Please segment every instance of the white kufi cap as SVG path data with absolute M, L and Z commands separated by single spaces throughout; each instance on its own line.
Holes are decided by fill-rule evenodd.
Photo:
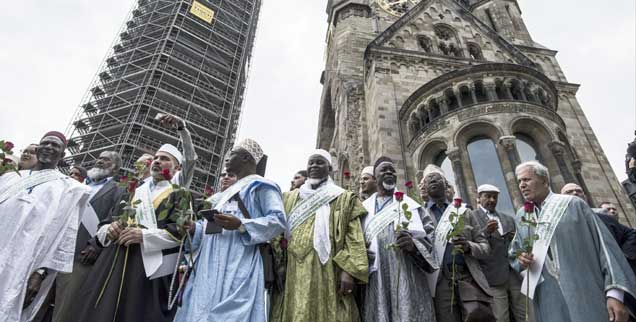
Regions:
M 371 176 L 374 176 L 374 170 L 373 166 L 366 166 L 368 167 L 364 167 L 361 173 L 361 175 L 367 174 Z
M 176 159 L 179 164 L 181 164 L 183 160 L 183 156 L 182 154 L 174 145 L 170 144 L 165 144 L 161 146 L 157 152 L 163 152 L 167 153 L 171 155 Z
M 500 191 L 496 186 L 488 184 L 485 184 L 478 187 L 478 193 L 487 192 L 493 192 L 500 193 Z
M 310 157 L 316 155 L 317 155 L 321 156 L 327 160 L 330 165 L 332 164 L 332 158 L 330 153 L 323 149 L 318 149 L 314 151 L 313 151 Z
M 254 159 L 257 165 L 259 163 L 262 158 L 264 154 L 262 149 L 258 143 L 252 139 L 246 138 L 237 145 L 235 146 L 245 149 Z

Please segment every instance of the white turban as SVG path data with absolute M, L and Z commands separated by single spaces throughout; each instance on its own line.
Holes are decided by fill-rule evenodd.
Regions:
M 366 166 L 368 167 L 364 167 L 361 173 L 361 175 L 367 174 L 371 176 L 374 176 L 374 170 L 373 166 Z
M 446 178 L 446 176 L 443 170 L 439 167 L 435 165 L 431 164 L 427 165 L 423 172 L 423 178 L 433 173 L 437 173 L 441 175 L 442 177 Z
M 323 149 L 316 149 L 310 156 L 318 155 L 321 156 L 327 160 L 330 165 L 332 164 L 332 158 L 330 153 Z
M 234 147 L 239 147 L 245 149 L 254 159 L 257 165 L 259 163 L 262 158 L 264 154 L 263 150 L 257 142 L 251 139 L 247 138 Z
M 500 193 L 500 191 L 496 186 L 488 184 L 485 184 L 478 187 L 478 192 L 479 194 L 483 192 L 493 192 Z
M 183 160 L 183 156 L 181 153 L 174 145 L 170 144 L 165 144 L 161 146 L 157 152 L 164 152 L 169 154 L 175 158 L 179 164 L 181 164 Z

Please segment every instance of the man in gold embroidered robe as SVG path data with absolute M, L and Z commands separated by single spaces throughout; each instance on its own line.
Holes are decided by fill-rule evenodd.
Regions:
M 316 322 L 347 322 L 360 320 L 359 313 L 352 293 L 356 283 L 366 283 L 368 279 L 368 263 L 366 249 L 360 219 L 366 212 L 356 195 L 335 185 L 329 177 L 331 169 L 331 158 L 328 152 L 319 149 L 310 156 L 308 163 L 308 180 L 298 189 L 284 194 L 284 204 L 291 230 L 287 232 L 286 238 L 273 243 L 279 255 L 284 254 L 286 261 L 276 261 L 284 265 L 285 273 L 284 291 L 273 294 L 270 321 L 301 322 L 311 321 Z M 303 205 L 310 209 L 306 214 L 295 212 L 296 206 L 303 210 Z M 326 191 L 325 196 L 320 202 L 311 202 Z M 305 217 L 304 221 L 295 221 L 296 217 Z

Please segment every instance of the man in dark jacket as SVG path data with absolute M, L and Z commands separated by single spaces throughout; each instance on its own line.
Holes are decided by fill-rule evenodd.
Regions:
M 56 292 L 54 316 L 53 321 L 58 322 L 70 321 L 68 316 L 71 304 L 76 298 L 79 289 L 89 276 L 94 264 L 102 250 L 96 241 L 95 236 L 99 222 L 107 218 L 119 204 L 125 189 L 119 186 L 114 177 L 121 166 L 121 158 L 117 152 L 111 151 L 105 151 L 100 154 L 93 168 L 87 172 L 86 184 L 91 188 L 91 196 L 90 203 L 91 207 L 87 207 L 87 211 L 82 214 L 81 223 L 78 231 L 73 271 L 71 274 L 59 274 L 56 281 Z

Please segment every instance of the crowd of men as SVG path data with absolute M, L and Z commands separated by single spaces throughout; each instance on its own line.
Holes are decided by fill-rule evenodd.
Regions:
M 331 154 L 319 149 L 307 156 L 307 168 L 294 174 L 289 191 L 283 193 L 275 183 L 263 177 L 267 158 L 256 141 L 248 139 L 236 145 L 226 156 L 218 192 L 197 199 L 189 192 L 197 157 L 184 121 L 168 114 L 159 119 L 163 126 L 178 130 L 182 151 L 169 143 L 135 162 L 136 173 L 121 177 L 122 157 L 114 151 L 103 151 L 88 170 L 74 165 L 65 175 L 57 169 L 68 143 L 63 134 L 54 131 L 44 134 L 39 143 L 25 147 L 20 158 L 7 159 L 19 169 L 0 174 L 0 215 L 4 220 L 0 230 L 0 321 L 197 322 L 205 321 L 348 322 L 436 321 L 441 322 L 589 322 L 634 320 L 636 287 L 636 231 L 619 223 L 615 205 L 606 202 L 598 209 L 589 208 L 583 189 L 574 183 L 565 185 L 560 194 L 553 193 L 548 169 L 536 161 L 519 164 L 515 174 L 526 203 L 515 215 L 497 210 L 500 187 L 486 183 L 477 188 L 478 200 L 468 204 L 458 198 L 440 167 L 427 166 L 416 190 L 411 183 L 399 183 L 395 162 L 384 156 L 361 171 L 358 191 L 350 191 L 334 183 Z M 398 191 L 397 186 L 406 186 L 408 191 Z

